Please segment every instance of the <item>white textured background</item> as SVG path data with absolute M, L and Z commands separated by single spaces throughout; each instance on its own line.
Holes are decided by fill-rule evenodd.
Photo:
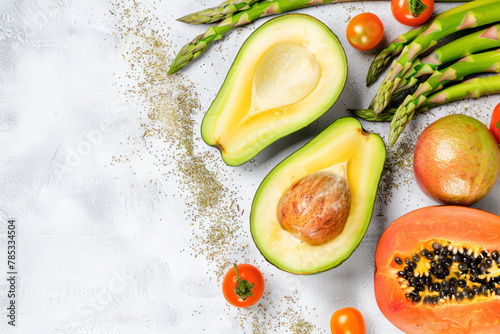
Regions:
M 225 303 L 212 263 L 202 256 L 195 256 L 194 238 L 205 222 L 203 218 L 193 218 L 183 189 L 177 187 L 179 177 L 165 175 L 151 151 L 169 152 L 169 147 L 160 141 L 152 143 L 154 150 L 148 150 L 141 139 L 148 109 L 142 102 L 127 103 L 125 91 L 132 80 L 125 77 L 131 66 L 123 57 L 128 43 L 118 27 L 123 25 L 112 3 L 96 0 L 16 0 L 1 0 L 0 8 L 0 333 L 251 333 L 255 321 L 263 323 L 261 332 L 292 333 L 291 325 L 298 316 L 315 325 L 314 333 L 328 333 L 330 316 L 337 309 L 353 305 L 364 314 L 368 333 L 399 333 L 378 310 L 373 291 L 373 255 L 379 236 L 392 220 L 411 210 L 435 204 L 421 193 L 410 175 L 396 175 L 401 185 L 388 203 L 376 202 L 372 223 L 360 246 L 344 264 L 328 272 L 308 277 L 295 276 L 278 270 L 264 261 L 248 235 L 248 217 L 251 201 L 259 183 L 275 165 L 310 139 L 338 117 L 347 115 L 346 107 L 366 107 L 378 85 L 368 89 L 364 86 L 364 77 L 375 52 L 362 53 L 350 48 L 345 37 L 345 28 L 350 17 L 365 11 L 377 13 L 386 26 L 386 42 L 408 29 L 393 21 L 388 2 L 360 2 L 331 5 L 300 10 L 321 20 L 337 34 L 346 51 L 349 64 L 349 76 L 343 93 L 334 107 L 313 125 L 272 145 L 251 162 L 236 168 L 225 167 L 214 149 L 206 147 L 197 138 L 199 155 L 208 153 L 215 158 L 210 168 L 221 171 L 223 185 L 237 195 L 235 199 L 242 210 L 240 244 L 248 244 L 243 258 L 262 268 L 270 294 L 262 301 L 269 309 L 238 310 Z M 223 79 L 244 39 L 266 20 L 260 20 L 234 32 L 180 73 L 195 85 L 202 106 L 194 112 L 198 124 L 222 83 Z M 212 4 L 216 0 L 158 1 L 153 4 L 138 0 L 150 9 L 160 35 L 176 46 L 167 51 L 171 56 L 184 44 L 204 31 L 204 27 L 183 25 L 173 19 Z M 18 247 L 17 328 L 7 326 L 6 243 L 6 220 L 17 219 Z M 417 117 L 412 128 L 414 139 L 424 125 L 445 114 L 463 112 L 476 116 L 487 124 L 492 107 L 499 102 L 499 96 L 465 101 L 434 109 L 431 114 Z M 474 206 L 500 215 L 500 187 L 498 183 L 490 195 Z M 367 129 L 386 135 L 389 125 L 363 123 Z M 239 260 L 239 254 L 227 254 L 230 260 Z M 450 6 L 437 4 L 437 12 Z M 141 158 L 131 158 L 140 150 Z

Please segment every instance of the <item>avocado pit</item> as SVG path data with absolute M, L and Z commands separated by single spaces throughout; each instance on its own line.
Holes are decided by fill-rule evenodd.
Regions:
M 299 239 L 311 245 L 322 245 L 338 236 L 343 230 L 350 212 L 351 202 L 351 194 L 349 185 L 347 179 L 338 173 L 324 170 L 307 175 L 295 183 L 284 193 L 279 202 L 277 213 L 279 222 L 282 228 L 292 234 Z

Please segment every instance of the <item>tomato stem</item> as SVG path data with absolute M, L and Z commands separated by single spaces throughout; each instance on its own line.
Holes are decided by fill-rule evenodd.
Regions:
M 425 4 L 423 4 L 421 0 L 407 0 L 408 8 L 408 9 L 413 17 L 417 17 L 424 12 L 427 7 Z
M 496 123 L 496 127 L 500 130 L 500 120 Z
M 252 297 L 253 295 L 252 291 L 254 287 L 254 284 L 250 283 L 246 280 L 242 280 L 238 271 L 237 265 L 235 263 L 234 266 L 236 273 L 237 277 L 237 281 L 235 284 L 235 292 L 238 297 L 244 301 L 249 297 Z

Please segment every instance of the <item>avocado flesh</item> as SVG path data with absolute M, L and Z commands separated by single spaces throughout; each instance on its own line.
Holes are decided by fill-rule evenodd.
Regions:
M 259 28 L 245 41 L 229 71 L 225 81 L 203 120 L 201 131 L 202 137 L 206 143 L 219 148 L 223 159 L 228 165 L 236 166 L 246 162 L 254 157 L 264 148 L 278 139 L 306 126 L 321 116 L 335 103 L 343 89 L 347 75 L 347 65 L 344 50 L 335 35 L 321 22 L 307 15 L 293 14 L 279 17 L 268 21 Z
M 251 217 L 251 232 L 258 249 L 268 261 L 280 269 L 297 274 L 313 274 L 336 267 L 348 258 L 358 245 L 365 233 L 370 222 L 378 186 L 386 156 L 385 145 L 379 136 L 365 132 L 357 119 L 346 117 L 336 121 L 303 147 L 276 166 L 266 177 L 257 190 L 252 206 Z M 280 198 L 291 185 L 307 175 L 342 163 L 346 163 L 346 172 L 351 192 L 351 207 L 345 227 L 339 236 L 325 244 L 318 246 L 313 246 L 301 241 L 281 228 L 277 216 L 277 208 Z

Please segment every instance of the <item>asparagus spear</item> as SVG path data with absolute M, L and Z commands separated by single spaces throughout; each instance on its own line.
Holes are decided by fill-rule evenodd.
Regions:
M 420 85 L 413 95 L 408 95 L 404 101 L 395 113 L 391 125 L 389 136 L 389 147 L 394 144 L 408 123 L 412 118 L 416 109 L 434 92 L 441 89 L 447 83 L 458 80 L 462 81 L 465 76 L 482 72 L 487 72 L 500 73 L 500 49 L 494 51 L 486 52 L 465 57 L 458 62 L 441 71 L 435 71 L 429 79 Z
M 388 107 L 383 110 L 380 114 L 376 115 L 374 114 L 373 109 L 347 109 L 351 112 L 356 116 L 363 119 L 367 121 L 376 122 L 383 122 L 392 121 L 395 112 L 396 112 L 397 108 L 393 107 Z M 417 112 L 419 111 L 417 108 Z
M 371 64 L 366 78 L 367 86 L 373 83 L 377 78 L 380 73 L 389 63 L 392 58 L 400 53 L 404 47 L 410 43 L 422 33 L 429 28 L 432 21 L 425 24 L 414 28 L 406 33 L 399 36 L 375 57 Z M 476 0 L 453 8 L 437 15 L 431 20 L 440 20 L 455 14 L 483 5 L 496 2 L 498 0 Z
M 222 38 L 222 36 L 233 28 L 250 22 L 264 16 L 282 13 L 293 10 L 307 7 L 332 3 L 349 2 L 358 1 L 356 0 L 261 0 L 252 4 L 248 9 L 236 12 L 232 15 L 227 17 L 216 26 L 212 26 L 204 33 L 198 36 L 180 50 L 170 68 L 168 74 L 172 74 L 176 72 L 192 60 L 193 60 L 206 50 L 211 43 Z M 484 1 L 493 1 L 491 0 L 464 0 L 473 3 Z M 438 0 L 445 2 L 457 2 L 462 0 Z M 380 1 L 378 0 L 367 0 L 370 1 Z
M 291 10 L 305 7 L 315 5 L 330 3 L 338 0 L 275 0 L 273 1 L 263 1 L 254 3 L 249 9 L 239 12 L 234 15 L 228 17 L 221 22 L 216 26 L 210 27 L 205 33 L 198 36 L 188 44 L 183 47 L 179 52 L 173 62 L 168 73 L 169 74 L 175 73 L 192 60 L 196 58 L 207 49 L 211 42 L 221 39 L 223 34 L 235 27 L 248 23 L 258 18 L 273 14 L 276 14 Z
M 494 75 L 496 76 L 491 76 L 472 79 L 446 88 L 433 94 L 414 111 L 417 112 L 423 112 L 437 105 L 444 104 L 458 100 L 469 98 L 478 98 L 487 95 L 500 93 L 500 75 Z M 368 121 L 392 121 L 395 111 L 396 113 L 397 108 L 387 108 L 376 117 L 372 109 L 361 109 L 349 110 L 357 116 Z
M 237 12 L 249 9 L 252 4 L 260 0 L 228 0 L 215 7 L 210 8 L 197 12 L 187 15 L 176 20 L 186 23 L 191 24 L 200 24 L 217 22 L 230 16 L 234 13 Z M 267 0 L 261 0 L 263 1 L 269 1 Z
M 485 5 L 456 14 L 440 20 L 434 20 L 430 27 L 410 44 L 404 48 L 398 61 L 394 62 L 392 67 L 379 88 L 374 105 L 374 110 L 375 114 L 379 114 L 387 105 L 391 98 L 393 92 L 398 86 L 401 81 L 402 76 L 412 67 L 413 62 L 420 54 L 436 44 L 438 40 L 451 34 L 451 33 L 500 21 L 500 2 L 496 2 L 491 4 Z
M 196 24 L 211 23 L 219 21 L 224 19 L 232 15 L 237 12 L 249 9 L 252 4 L 258 1 L 274 1 L 272 0 L 227 0 L 215 7 L 210 8 L 199 11 L 185 16 L 176 20 L 186 23 L 191 24 Z M 484 0 L 436 0 L 436 2 L 451 2 L 484 1 Z M 494 0 L 485 0 L 487 1 L 496 1 Z M 352 0 L 343 0 L 346 1 L 354 1 Z M 370 1 L 378 1 L 376 0 L 367 0 Z M 340 1 L 332 1 L 335 2 L 342 2 Z

